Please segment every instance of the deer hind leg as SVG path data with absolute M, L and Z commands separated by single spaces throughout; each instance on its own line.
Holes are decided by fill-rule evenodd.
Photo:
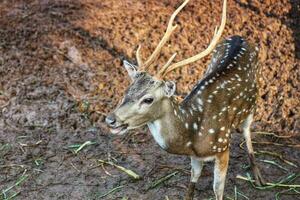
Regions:
M 226 150 L 226 151 L 217 155 L 216 157 L 214 169 L 214 180 L 213 187 L 216 199 L 217 200 L 223 200 L 223 195 L 226 177 L 228 167 L 229 157 L 229 149 Z
M 195 184 L 196 184 L 201 174 L 203 166 L 203 161 L 200 160 L 195 157 L 192 156 L 191 159 L 191 178 L 188 190 L 185 196 L 185 200 L 192 200 L 194 195 Z
M 255 182 L 256 185 L 259 186 L 265 185 L 265 182 L 261 175 L 260 171 L 256 163 L 255 159 L 254 152 L 252 144 L 251 137 L 250 127 L 253 120 L 253 114 L 250 114 L 243 123 L 242 125 L 243 133 L 244 137 L 245 137 L 249 160 L 251 168 L 252 171 L 254 176 Z

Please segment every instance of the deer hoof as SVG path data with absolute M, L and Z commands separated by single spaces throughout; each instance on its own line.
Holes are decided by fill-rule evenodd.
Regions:
M 259 187 L 264 186 L 266 185 L 266 183 L 261 174 L 259 169 L 256 167 L 255 167 L 253 171 L 255 180 L 255 185 L 257 186 L 261 186 Z
M 193 197 L 192 196 L 188 196 L 188 194 L 187 194 L 184 199 L 185 200 L 193 200 Z
M 191 182 L 190 182 L 188 190 L 185 196 L 184 200 L 193 200 L 195 185 L 195 183 Z

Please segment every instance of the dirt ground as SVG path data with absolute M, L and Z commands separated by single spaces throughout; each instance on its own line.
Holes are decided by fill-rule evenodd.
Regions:
M 129 79 L 121 65 L 123 58 L 135 63 L 134 56 L 138 44 L 142 43 L 142 54 L 144 58 L 150 54 L 165 30 L 168 18 L 181 1 L 159 0 L 50 0 L 0 0 L 0 199 L 126 199 L 183 199 L 189 180 L 189 157 L 171 155 L 160 149 L 146 129 L 140 129 L 122 137 L 111 136 L 103 122 L 105 114 L 115 107 L 129 83 Z M 267 181 L 275 183 L 290 175 L 295 177 L 284 182 L 289 185 L 300 185 L 300 102 L 300 0 L 268 0 L 264 1 L 228 0 L 228 19 L 224 36 L 239 34 L 260 47 L 260 60 L 263 70 L 258 107 L 253 128 L 256 133 L 255 146 L 258 162 Z M 177 60 L 188 57 L 205 48 L 220 20 L 221 1 L 192 0 L 176 20 L 180 27 L 172 37 L 169 44 L 163 51 L 157 66 L 153 66 L 153 71 L 168 59 L 174 52 L 178 52 Z M 242 139 L 238 133 L 233 136 L 230 163 L 225 192 L 226 199 L 255 199 L 259 200 L 288 199 L 300 199 L 300 189 L 294 191 L 289 187 L 276 187 L 265 189 L 257 189 L 246 181 L 236 178 L 237 175 L 245 176 L 249 170 L 246 153 L 243 148 Z M 209 57 L 169 75 L 168 78 L 177 81 L 178 95 L 183 96 L 187 94 L 206 69 Z M 212 164 L 208 162 L 196 188 L 196 199 L 213 199 L 212 180 Z M 133 171 L 141 176 L 140 180 L 135 180 L 115 167 L 99 163 L 99 159 L 110 161 Z M 88 141 L 92 142 L 81 149 L 77 147 Z M 266 135 L 260 132 L 277 134 Z

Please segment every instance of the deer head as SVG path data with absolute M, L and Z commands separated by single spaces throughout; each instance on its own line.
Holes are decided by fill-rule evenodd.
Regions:
M 125 61 L 124 62 L 124 66 L 127 70 L 128 74 L 132 80 L 131 84 L 126 91 L 124 97 L 119 105 L 115 110 L 115 111 L 108 115 L 106 119 L 106 123 L 110 126 L 112 133 L 117 134 L 123 134 L 128 130 L 140 127 L 144 125 L 148 122 L 156 119 L 163 115 L 164 109 L 163 110 L 164 101 L 168 100 L 175 92 L 175 83 L 171 81 L 166 81 L 160 80 L 146 72 L 138 71 L 138 67 Z
M 226 0 L 224 0 L 222 20 L 221 25 L 219 29 L 215 28 L 215 33 L 211 42 L 207 48 L 202 52 L 192 57 L 186 59 L 177 63 L 171 64 L 175 57 L 176 53 L 172 56 L 156 75 L 151 75 L 146 71 L 154 62 L 157 59 L 162 48 L 168 40 L 173 31 L 176 29 L 177 25 L 173 25 L 174 20 L 178 13 L 182 10 L 189 0 L 185 0 L 175 11 L 171 16 L 165 34 L 147 61 L 143 62 L 140 53 L 141 46 L 138 47 L 136 54 L 136 58 L 138 65 L 138 67 L 124 60 L 124 65 L 132 81 L 132 82 L 126 91 L 124 97 L 118 107 L 106 117 L 106 122 L 110 127 L 113 134 L 122 134 L 127 132 L 127 130 L 134 129 L 142 126 L 152 121 L 161 117 L 166 111 L 165 106 L 175 93 L 176 87 L 175 82 L 162 80 L 166 74 L 175 69 L 196 61 L 206 56 L 213 50 L 221 36 L 225 26 L 226 18 Z

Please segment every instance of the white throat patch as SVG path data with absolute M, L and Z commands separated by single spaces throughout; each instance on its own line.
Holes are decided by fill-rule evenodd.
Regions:
M 149 128 L 151 133 L 155 140 L 160 146 L 161 148 L 166 149 L 167 147 L 165 140 L 162 135 L 161 132 L 161 126 L 158 120 L 155 121 L 147 124 Z

